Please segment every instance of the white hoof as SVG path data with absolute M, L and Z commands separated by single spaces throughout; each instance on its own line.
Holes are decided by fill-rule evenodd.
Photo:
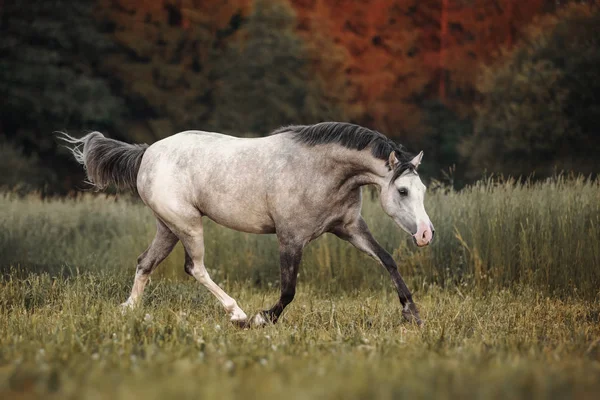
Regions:
M 244 311 L 237 307 L 231 314 L 230 322 L 237 326 L 241 328 L 248 328 L 249 326 L 248 322 L 248 318 Z
M 262 313 L 257 313 L 252 320 L 252 325 L 258 327 L 263 326 L 267 324 L 267 320 L 263 317 Z
M 136 304 L 129 300 L 126 301 L 119 306 L 122 314 L 124 314 L 134 309 L 135 305 Z
M 245 312 L 244 312 L 240 309 L 236 310 L 231 314 L 230 322 L 235 322 L 246 321 L 248 318 Z

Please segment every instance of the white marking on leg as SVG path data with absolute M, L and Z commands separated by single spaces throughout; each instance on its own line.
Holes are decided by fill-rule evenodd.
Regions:
M 207 288 L 220 302 L 231 317 L 231 321 L 237 322 L 247 320 L 247 315 L 238 305 L 236 301 L 232 298 L 211 279 L 203 264 L 198 265 L 194 262 L 194 266 L 191 272 L 195 279 Z
M 131 293 L 129 297 L 125 302 L 121 304 L 122 311 L 130 310 L 136 307 L 140 303 L 140 299 L 149 278 L 149 274 L 143 274 L 138 272 L 134 278 L 134 282 Z
M 120 305 L 125 309 L 129 309 L 134 307 L 139 304 L 146 285 L 152 272 L 168 255 L 172 250 L 178 240 L 176 236 L 157 218 L 157 231 L 153 240 L 148 249 L 138 257 L 137 268 L 130 296 L 124 304 Z
M 130 296 L 127 302 L 134 306 L 138 304 L 141 297 L 143 293 L 147 283 L 150 275 L 138 272 L 135 277 L 134 282 Z

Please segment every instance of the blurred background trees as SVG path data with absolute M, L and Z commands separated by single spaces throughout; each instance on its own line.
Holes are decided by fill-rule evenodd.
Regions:
M 290 4 L 277 0 L 255 0 L 253 8 L 236 38 L 230 41 L 222 51 L 213 52 L 212 74 L 211 79 L 215 86 L 212 114 L 208 125 L 213 130 L 235 134 L 265 134 L 281 126 L 299 123 L 314 123 L 326 120 L 345 120 L 343 109 L 325 96 L 327 91 L 326 82 L 312 78 L 320 71 L 310 71 L 308 50 L 296 31 L 296 15 Z M 336 95 L 343 97 L 343 92 L 341 92 Z M 327 63 L 326 56 L 323 63 Z
M 0 185 L 14 186 L 19 182 L 50 192 L 64 192 L 81 185 L 81 172 L 55 142 L 52 131 L 67 130 L 75 135 L 97 129 L 122 140 L 150 143 L 185 129 L 206 129 L 238 135 L 264 135 L 280 125 L 335 120 L 356 122 L 384 133 L 415 151 L 426 150 L 425 175 L 439 178 L 454 165 L 455 183 L 463 183 L 487 173 L 546 176 L 558 168 L 587 173 L 597 173 L 599 94 L 599 12 L 594 1 L 510 0 L 372 0 L 361 2 L 346 0 L 134 0 L 28 1 L 6 0 L 0 4 L 0 149 Z
M 102 54 L 110 51 L 113 45 L 110 39 L 102 34 L 100 25 L 93 17 L 93 1 L 83 0 L 79 2 L 34 0 L 27 2 L 27 7 L 19 0 L 7 0 L 1 5 L 0 74 L 0 95 L 2 102 L 0 109 L 0 134 L 13 145 L 2 144 L 2 152 L 0 184 L 17 184 L 20 180 L 27 186 L 51 188 L 57 184 L 56 180 L 42 179 L 58 174 L 65 179 L 65 186 L 72 185 L 67 179 L 70 174 L 60 164 L 55 162 L 57 147 L 52 135 L 53 131 L 74 127 L 81 129 L 109 129 L 120 119 L 123 101 L 112 90 L 108 79 L 99 72 L 97 66 Z M 15 147 L 14 155 L 8 156 L 10 145 Z
M 600 13 L 585 6 L 575 5 L 556 14 L 541 17 L 528 27 L 522 40 L 510 51 L 504 50 L 498 62 L 483 70 L 477 86 L 484 100 L 476 110 L 474 134 L 465 141 L 462 148 L 462 155 L 469 160 L 469 175 L 476 176 L 475 172 L 483 169 L 515 175 L 523 174 L 534 170 L 541 176 L 550 175 L 554 169 L 575 169 L 588 174 L 597 171 L 600 148 L 599 129 L 596 121 L 600 120 L 600 78 Z

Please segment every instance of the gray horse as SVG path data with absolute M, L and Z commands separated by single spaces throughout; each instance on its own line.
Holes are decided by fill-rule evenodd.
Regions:
M 327 122 L 305 126 L 290 126 L 279 129 L 269 136 L 260 138 L 238 138 L 217 133 L 198 131 L 185 131 L 159 141 L 150 146 L 128 144 L 104 137 L 100 132 L 93 132 L 79 139 L 63 134 L 61 138 L 71 144 L 70 148 L 77 161 L 85 166 L 89 182 L 100 190 L 112 184 L 119 189 L 133 189 L 155 214 L 157 221 L 156 235 L 149 247 L 138 257 L 136 274 L 131 294 L 123 306 L 132 307 L 138 304 L 150 275 L 180 240 L 185 248 L 185 271 L 195 278 L 217 297 L 235 324 L 246 326 L 276 322 L 285 308 L 294 298 L 298 271 L 304 246 L 324 233 L 330 232 L 373 257 L 387 269 L 396 287 L 402 307 L 402 314 L 407 320 L 421 324 L 418 311 L 393 259 L 373 237 L 361 215 L 361 186 L 374 185 L 379 189 L 382 209 L 404 230 L 412 236 L 417 246 L 426 246 L 433 240 L 434 228 L 423 206 L 425 187 L 416 172 L 424 153 L 413 158 L 398 145 L 380 133 L 353 124 Z M 270 309 L 257 314 L 250 320 L 238 304 L 211 279 L 204 265 L 204 251 L 203 216 L 232 229 L 249 233 L 276 234 L 279 242 L 281 274 L 281 294 L 278 302 Z

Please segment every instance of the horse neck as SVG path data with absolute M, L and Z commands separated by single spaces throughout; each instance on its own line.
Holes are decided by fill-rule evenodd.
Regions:
M 370 149 L 359 151 L 351 149 L 343 149 L 338 152 L 331 153 L 340 169 L 344 186 L 350 189 L 352 189 L 367 185 L 376 185 L 381 187 L 385 182 L 385 177 L 389 172 L 385 161 L 377 158 L 372 155 Z

